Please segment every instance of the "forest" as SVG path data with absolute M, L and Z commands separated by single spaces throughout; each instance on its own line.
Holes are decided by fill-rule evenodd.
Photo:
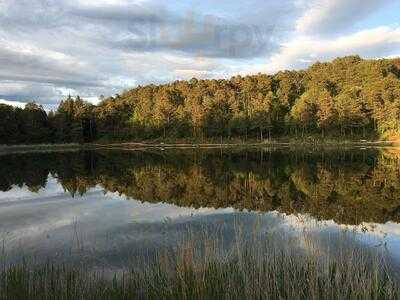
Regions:
M 322 138 L 326 136 L 341 138 L 360 137 L 382 139 L 397 139 L 400 135 L 400 58 L 392 59 L 366 60 L 356 56 L 347 56 L 328 62 L 317 62 L 305 70 L 295 71 L 282 71 L 272 75 L 261 74 L 248 76 L 235 76 L 229 79 L 176 81 L 169 84 L 140 86 L 110 97 L 101 96 L 99 105 L 94 105 L 84 101 L 80 96 L 63 99 L 56 110 L 48 113 L 39 105 L 33 102 L 28 103 L 24 109 L 0 104 L 0 144 L 13 144 L 89 142 L 96 141 L 172 140 L 183 139 L 204 140 L 218 138 L 228 139 L 232 138 L 264 140 L 289 136 L 303 138 L 307 135 L 316 135 Z

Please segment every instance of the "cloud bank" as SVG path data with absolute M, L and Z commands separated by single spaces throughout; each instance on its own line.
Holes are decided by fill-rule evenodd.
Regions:
M 78 94 L 95 102 L 99 95 L 111 95 L 139 84 L 157 83 L 194 77 L 207 78 L 223 78 L 235 75 L 305 67 L 312 62 L 337 56 L 358 53 L 366 57 L 380 57 L 400 54 L 400 20 L 381 17 L 400 6 L 395 0 L 356 0 L 352 1 L 336 0 L 292 0 L 272 1 L 252 0 L 241 3 L 223 0 L 216 2 L 207 0 L 201 1 L 192 0 L 184 3 L 176 1 L 165 2 L 154 0 L 104 0 L 98 1 L 68 0 L 2 0 L 0 6 L 0 99 L 23 102 L 34 100 L 51 109 L 65 96 Z

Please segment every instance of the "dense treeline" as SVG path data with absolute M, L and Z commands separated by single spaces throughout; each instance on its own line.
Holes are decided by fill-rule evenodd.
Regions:
M 73 141 L 89 141 L 101 138 L 120 140 L 124 139 L 191 138 L 235 137 L 264 139 L 286 135 L 302 137 L 306 134 L 330 135 L 340 137 L 356 135 L 389 138 L 400 135 L 400 59 L 364 60 L 357 56 L 350 56 L 336 59 L 328 63 L 316 63 L 306 70 L 300 71 L 283 71 L 273 75 L 236 76 L 228 80 L 202 80 L 178 81 L 163 85 L 140 86 L 113 97 L 103 98 L 99 105 L 94 106 L 77 97 L 64 100 L 56 111 L 47 116 L 43 113 L 43 109 L 33 104 L 23 110 L 0 105 L 0 141 L 4 143 L 54 141 L 68 142 Z M 29 118 L 21 117 L 25 113 Z
M 385 223 L 389 221 L 400 222 L 400 159 L 393 154 L 386 156 L 374 149 L 358 151 L 350 150 L 310 152 L 285 149 L 280 151 L 250 150 L 245 151 L 191 150 L 177 153 L 172 151 L 158 152 L 74 152 L 15 155 L 0 156 L 0 191 L 7 191 L 15 185 L 21 186 L 26 185 L 30 190 L 35 192 L 46 186 L 49 175 L 55 177 L 65 190 L 74 196 L 88 192 L 90 188 L 101 186 L 106 191 L 119 193 L 131 199 L 154 203 L 165 202 L 185 207 L 206 207 L 223 208 L 228 207 L 259 211 L 278 211 L 289 214 L 306 213 L 323 220 L 332 220 L 344 224 L 359 224 L 365 222 Z
M 9 143 L 21 143 L 25 142 L 34 143 L 48 142 L 51 134 L 51 127 L 49 123 L 48 116 L 41 106 L 34 103 L 28 103 L 24 109 L 19 108 L 15 108 L 11 106 L 0 104 L 0 144 Z
M 87 142 L 92 141 L 96 138 L 95 106 L 83 100 L 79 96 L 75 99 L 69 97 L 61 102 L 56 112 L 51 112 L 47 114 L 43 107 L 33 102 L 26 104 L 24 109 L 7 105 L 0 104 L 0 144 L 36 143 L 71 142 Z

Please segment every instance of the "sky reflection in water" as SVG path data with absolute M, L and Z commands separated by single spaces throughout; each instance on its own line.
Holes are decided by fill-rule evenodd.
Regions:
M 87 153 L 49 154 L 0 156 L 0 161 L 5 162 L 0 179 L 3 187 L 0 193 L 0 235 L 7 261 L 12 262 L 27 256 L 45 260 L 50 257 L 67 262 L 84 262 L 93 267 L 106 266 L 110 268 L 122 267 L 127 256 L 137 253 L 146 253 L 177 244 L 190 227 L 193 235 L 206 229 L 220 228 L 223 235 L 232 235 L 236 223 L 240 222 L 246 230 L 254 230 L 255 221 L 262 225 L 256 230 L 279 232 L 293 236 L 306 229 L 321 243 L 320 247 L 332 251 L 337 236 L 345 229 L 354 242 L 364 247 L 379 248 L 400 263 L 400 226 L 396 221 L 397 194 L 393 182 L 387 182 L 396 176 L 397 159 L 383 157 L 381 153 L 347 153 L 344 161 L 324 157 L 315 154 L 299 153 L 297 158 L 289 158 L 283 154 L 267 152 L 261 155 L 257 152 L 235 154 L 205 153 L 175 154 L 167 154 Z M 297 190 L 304 189 L 301 195 L 292 196 L 294 203 L 308 200 L 306 193 L 311 190 L 314 194 L 317 205 L 322 206 L 333 199 L 330 195 L 352 195 L 361 191 L 356 184 L 361 182 L 368 191 L 369 180 L 375 180 L 375 185 L 369 194 L 381 193 L 382 202 L 389 198 L 387 189 L 394 198 L 389 208 L 379 208 L 386 211 L 374 217 L 361 213 L 366 219 L 345 223 L 346 219 L 354 221 L 353 215 L 362 209 L 369 209 L 354 203 L 348 206 L 356 211 L 335 220 L 326 218 L 310 205 L 299 207 L 297 212 L 285 210 L 283 204 L 272 206 L 268 211 L 255 204 L 270 186 L 269 193 L 276 193 L 270 198 L 276 202 L 290 179 L 288 194 L 293 194 L 293 182 L 297 182 Z M 190 200 L 186 206 L 181 198 L 189 193 L 200 193 L 202 197 L 209 196 L 201 203 L 203 208 L 194 208 Z M 378 182 L 382 169 L 382 158 L 387 166 L 384 186 Z M 239 188 L 235 194 L 242 193 L 242 197 L 231 202 L 230 195 L 235 192 L 234 187 Z M 335 185 L 328 197 L 321 187 Z M 344 191 L 337 182 L 346 181 L 350 190 Z M 14 168 L 23 158 L 32 163 Z M 300 241 L 297 246 L 306 250 L 307 244 Z M 224 203 L 212 204 L 215 199 L 225 199 Z M 165 201 L 161 201 L 160 189 L 164 189 Z M 170 187 L 172 181 L 179 182 L 178 186 Z M 337 206 L 343 206 L 343 200 L 337 200 Z M 33 164 L 40 165 L 41 169 L 35 169 Z M 303 183 L 299 178 L 299 173 L 303 174 Z M 179 164 L 177 157 L 183 158 Z M 191 177 L 195 183 L 188 181 Z M 280 201 L 285 201 L 281 195 Z

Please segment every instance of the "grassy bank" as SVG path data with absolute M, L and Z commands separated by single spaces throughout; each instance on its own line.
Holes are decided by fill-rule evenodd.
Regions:
M 360 248 L 344 235 L 334 245 L 334 253 L 322 248 L 305 232 L 295 239 L 276 234 L 245 239 L 241 239 L 239 233 L 228 248 L 215 234 L 210 233 L 201 238 L 183 240 L 176 248 L 158 251 L 154 256 L 135 257 L 136 263 L 122 271 L 110 271 L 104 270 L 86 271 L 85 266 L 66 267 L 49 262 L 39 266 L 27 262 L 16 265 L 3 265 L 0 275 L 0 299 L 396 299 L 400 297 L 398 277 L 388 262 L 377 249 Z

